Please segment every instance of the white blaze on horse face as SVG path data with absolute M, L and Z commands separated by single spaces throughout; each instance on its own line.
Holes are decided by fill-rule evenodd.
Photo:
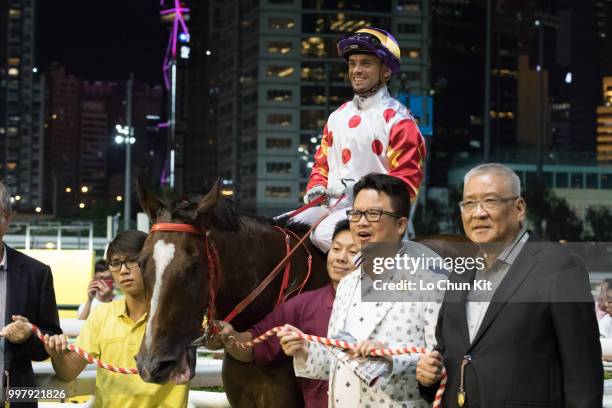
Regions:
M 154 318 L 158 304 L 161 290 L 163 274 L 175 255 L 175 245 L 172 243 L 167 243 L 162 240 L 156 242 L 154 246 L 153 257 L 155 264 L 155 281 L 150 308 L 150 314 L 148 320 L 148 324 L 146 332 L 146 344 L 148 349 L 150 349 L 152 341 L 152 322 Z

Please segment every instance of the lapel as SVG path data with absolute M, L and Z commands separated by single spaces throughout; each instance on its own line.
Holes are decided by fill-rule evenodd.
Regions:
M 541 249 L 541 245 L 535 245 L 536 240 L 530 237 L 527 242 L 532 245 L 525 245 L 510 268 L 494 294 L 477 333 L 470 347 L 471 350 L 480 339 L 511 297 L 517 290 L 524 281 L 537 262 L 535 256 Z
M 395 302 L 387 301 L 389 302 L 370 302 L 371 307 L 368 308 L 369 312 L 364 322 L 362 322 L 363 332 L 367 337 L 358 340 L 364 340 L 369 339 L 375 329 L 379 326 L 381 322 L 385 317 L 393 306 Z
M 12 314 L 23 314 L 28 295 L 27 290 L 27 274 L 23 273 L 24 263 L 24 257 L 17 251 L 7 246 L 5 246 L 7 253 L 7 297 L 5 314 L 4 319 L 4 325 L 10 323 Z M 20 294 L 19 297 L 15 295 Z
M 327 334 L 334 335 L 345 328 L 347 318 L 353 306 L 351 302 L 356 291 L 360 290 L 361 268 L 346 277 L 342 280 L 343 285 L 342 292 L 338 292 L 336 297 L 337 307 L 337 317 L 331 323 L 330 332 Z M 371 309 L 372 311 L 364 320 L 361 326 L 360 333 L 366 333 L 366 337 L 358 340 L 364 340 L 369 337 L 374 330 L 392 307 L 394 302 L 367 302 L 372 305 Z M 362 294 L 358 294 L 360 300 Z
M 467 349 L 470 345 L 468 327 L 467 323 L 466 308 L 468 292 L 467 290 L 447 290 L 445 302 L 448 313 L 448 320 L 452 322 L 458 322 L 459 338 L 462 342 L 464 346 L 463 348 Z M 449 282 L 460 284 L 468 283 L 472 284 L 475 276 L 475 269 L 471 269 L 462 274 L 452 273 L 449 277 Z
M 344 328 L 346 320 L 351 304 L 350 304 L 354 291 L 357 290 L 357 285 L 359 281 L 361 272 L 361 268 L 358 268 L 357 270 L 342 279 L 337 289 L 336 297 L 334 301 L 334 306 L 337 311 L 334 315 L 334 317 L 330 322 L 329 335 L 332 336 L 336 334 Z

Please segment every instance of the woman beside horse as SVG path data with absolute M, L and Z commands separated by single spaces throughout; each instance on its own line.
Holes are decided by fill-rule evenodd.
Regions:
M 283 352 L 278 339 L 274 336 L 252 348 L 240 348 L 233 345 L 234 342 L 247 342 L 263 334 L 271 328 L 287 324 L 299 327 L 307 333 L 323 337 L 327 336 L 327 330 L 335 296 L 335 291 L 341 279 L 355 269 L 353 259 L 358 253 L 358 248 L 351 237 L 348 220 L 344 220 L 337 223 L 333 232 L 331 248 L 327 255 L 326 269 L 330 279 L 330 284 L 316 290 L 304 292 L 282 304 L 262 320 L 243 332 L 237 332 L 230 323 L 218 322 L 223 328 L 219 335 L 218 340 L 224 344 L 226 350 L 237 360 L 247 362 L 253 361 L 261 366 L 283 359 L 287 358 Z M 305 408 L 321 408 L 327 406 L 328 381 L 303 378 L 297 378 L 298 387 L 303 395 Z M 206 345 L 210 348 L 215 345 Z

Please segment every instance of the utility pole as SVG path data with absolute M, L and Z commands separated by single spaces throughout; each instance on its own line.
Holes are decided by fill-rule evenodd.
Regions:
M 490 120 L 490 106 L 491 84 L 491 29 L 492 11 L 491 0 L 487 0 L 486 7 L 486 39 L 485 43 L 486 48 L 485 53 L 485 81 L 484 104 L 483 120 L 484 130 L 484 138 L 483 155 L 484 162 L 489 162 L 491 154 L 491 143 Z
M 130 229 L 131 213 L 131 141 L 133 137 L 132 116 L 132 92 L 134 75 L 131 72 L 127 85 L 126 118 L 126 124 L 128 131 L 126 138 L 125 148 L 126 154 L 125 174 L 124 207 L 124 230 Z
M 543 183 L 543 144 L 544 134 L 546 131 L 545 119 L 546 111 L 545 107 L 544 82 L 544 20 L 545 16 L 543 14 L 536 19 L 535 24 L 538 29 L 539 44 L 538 57 L 538 68 L 539 102 L 537 144 L 537 154 L 536 175 L 538 183 Z

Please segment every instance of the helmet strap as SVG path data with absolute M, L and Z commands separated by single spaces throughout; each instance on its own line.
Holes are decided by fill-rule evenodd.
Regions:
M 354 90 L 355 94 L 361 97 L 368 97 L 373 95 L 381 88 L 382 84 L 383 83 L 379 80 L 373 87 L 365 91 L 359 92 L 358 92 Z

